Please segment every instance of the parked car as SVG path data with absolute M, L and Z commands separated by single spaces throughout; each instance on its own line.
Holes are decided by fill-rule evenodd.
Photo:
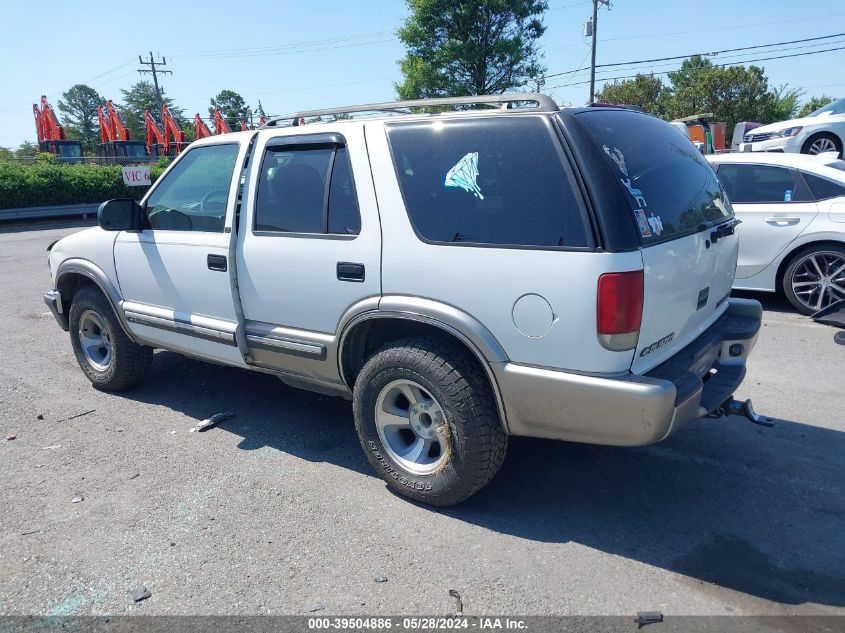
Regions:
M 841 158 L 843 157 L 843 139 L 845 139 L 845 98 L 835 101 L 814 111 L 806 117 L 761 126 L 744 135 L 744 142 L 740 147 L 740 151 L 800 153 L 813 155 L 834 152 Z
M 724 408 L 741 381 L 760 326 L 760 303 L 729 298 L 738 249 L 732 210 L 706 160 L 665 121 L 625 109 L 591 107 L 560 111 L 547 96 L 528 94 L 389 103 L 292 114 L 272 120 L 260 130 L 202 138 L 177 157 L 142 200 L 112 200 L 100 206 L 98 227 L 59 240 L 48 253 L 54 286 L 44 298 L 69 338 L 79 365 L 96 388 L 118 391 L 138 384 L 149 370 L 154 347 L 275 375 L 288 384 L 352 399 L 356 429 L 370 464 L 395 492 L 438 506 L 458 503 L 486 485 L 502 464 L 509 434 L 628 446 L 659 442 L 693 419 Z M 381 116 L 295 126 L 284 123 L 364 110 Z M 422 109 L 457 106 L 461 110 L 427 115 Z
M 845 297 L 845 162 L 833 156 L 809 156 L 778 154 L 723 154 L 707 157 L 715 169 L 742 224 L 739 228 L 740 248 L 734 288 L 772 292 L 780 290 L 800 313 L 811 314 Z

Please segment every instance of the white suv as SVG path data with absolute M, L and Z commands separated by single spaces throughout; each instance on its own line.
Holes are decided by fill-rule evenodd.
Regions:
M 62 327 L 68 329 L 79 365 L 98 389 L 117 390 L 137 385 L 151 365 L 153 348 L 163 348 L 230 365 L 275 374 L 288 384 L 354 399 L 355 426 L 370 463 L 391 488 L 414 499 L 438 505 L 456 504 L 484 486 L 501 466 L 509 434 L 634 447 L 660 441 L 689 421 L 722 408 L 741 381 L 762 320 L 759 302 L 729 299 L 737 257 L 734 215 L 712 169 L 691 143 L 668 124 L 648 115 L 616 108 L 558 109 L 548 97 L 533 94 L 404 102 L 296 113 L 273 120 L 260 130 L 211 137 L 192 144 L 157 181 L 142 201 L 112 200 L 100 206 L 99 227 L 59 240 L 48 255 L 55 286 L 44 297 Z M 381 112 L 380 117 L 297 125 L 303 118 L 361 111 Z M 423 108 L 461 108 L 427 115 Z

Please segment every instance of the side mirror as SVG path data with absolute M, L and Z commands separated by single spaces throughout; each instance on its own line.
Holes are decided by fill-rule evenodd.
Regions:
M 120 198 L 106 201 L 99 206 L 97 214 L 98 223 L 101 228 L 108 231 L 141 231 L 143 227 L 144 213 L 143 208 L 132 198 Z

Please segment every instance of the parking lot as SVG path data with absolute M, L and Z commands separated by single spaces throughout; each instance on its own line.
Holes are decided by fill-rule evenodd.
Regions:
M 271 376 L 211 365 L 166 352 L 157 353 L 151 378 L 142 388 L 116 395 L 94 391 L 76 364 L 66 332 L 60 330 L 41 298 L 50 283 L 45 251 L 51 241 L 82 228 L 82 223 L 0 228 L 0 373 L 0 614 L 446 614 L 456 608 L 448 590 L 459 591 L 467 614 L 628 614 L 655 609 L 667 614 L 845 614 L 845 394 L 845 348 L 833 344 L 833 330 L 796 315 L 778 298 L 750 294 L 765 303 L 764 325 L 739 397 L 752 397 L 759 412 L 777 418 L 776 428 L 758 427 L 737 418 L 698 421 L 661 444 L 635 450 L 513 438 L 502 470 L 485 490 L 458 507 L 438 511 L 392 495 L 370 469 L 357 441 L 347 401 L 290 389 Z M 236 416 L 203 434 L 190 432 L 197 422 L 221 410 Z M 151 590 L 151 598 L 134 604 L 129 591 L 140 584 Z

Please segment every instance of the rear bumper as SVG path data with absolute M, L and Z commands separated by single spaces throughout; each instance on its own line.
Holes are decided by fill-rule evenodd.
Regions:
M 645 375 L 626 374 L 612 377 L 598 377 L 501 362 L 494 369 L 507 416 L 508 429 L 511 434 L 608 445 L 637 446 L 657 442 L 669 436 L 688 422 L 709 413 L 731 397 L 744 378 L 747 358 L 756 341 L 762 318 L 762 308 L 758 301 L 731 298 L 727 310 L 708 330 L 671 358 Z
M 44 300 L 57 322 L 63 330 L 67 331 L 69 328 L 67 315 L 63 313 L 61 295 L 58 290 L 52 289 L 44 293 Z

